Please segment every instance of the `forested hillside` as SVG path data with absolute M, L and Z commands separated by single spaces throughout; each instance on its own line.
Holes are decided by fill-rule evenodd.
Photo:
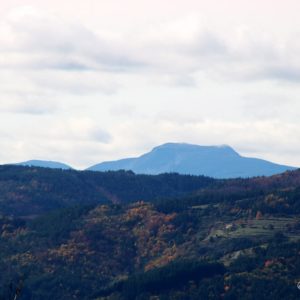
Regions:
M 101 172 L 65 170 L 33 167 L 29 167 L 4 165 L 0 167 L 0 212 L 5 215 L 24 216 L 28 217 L 38 215 L 50 211 L 54 209 L 66 207 L 78 204 L 86 205 L 91 204 L 118 203 L 126 203 L 141 200 L 147 201 L 163 196 L 167 197 L 184 195 L 208 186 L 215 182 L 213 179 L 201 176 L 184 176 L 176 174 L 163 174 L 158 176 L 136 175 L 131 172 L 120 171 L 116 172 Z
M 294 171 L 275 176 L 247 179 L 217 180 L 203 177 L 182 176 L 174 174 L 155 176 L 137 176 L 130 172 L 113 172 L 103 173 L 50 170 L 46 169 L 3 166 L 0 172 L 1 208 L 0 227 L 0 299 L 10 299 L 20 289 L 19 299 L 92 299 L 96 300 L 175 299 L 299 299 L 300 295 L 297 285 L 300 278 L 300 171 Z

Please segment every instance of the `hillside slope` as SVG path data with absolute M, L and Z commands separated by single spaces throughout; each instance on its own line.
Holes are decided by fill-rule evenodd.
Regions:
M 207 177 L 185 176 L 174 174 L 165 174 L 157 176 L 140 175 L 136 175 L 131 172 L 95 172 L 28 167 L 9 165 L 0 166 L 0 214 L 28 217 L 45 213 L 55 209 L 76 205 L 104 204 L 105 203 L 124 203 L 142 200 L 148 201 L 158 197 L 167 197 L 184 195 L 200 189 L 209 185 L 215 181 Z
M 156 176 L 136 175 L 131 172 L 83 172 L 12 166 L 0 166 L 0 299 L 14 299 L 8 296 L 14 289 L 21 289 L 21 300 L 39 299 L 124 300 L 206 299 L 210 300 L 221 299 L 299 299 L 298 281 L 300 277 L 300 171 L 291 171 L 276 176 L 245 179 L 215 180 L 211 178 L 170 174 Z
M 20 300 L 39 299 L 80 299 L 87 300 L 96 299 L 117 300 L 186 299 L 190 300 L 203 299 L 213 300 L 218 299 L 269 299 L 269 294 L 274 299 L 299 299 L 299 293 L 296 284 L 300 274 L 300 261 L 299 257 L 300 245 L 300 207 L 299 203 L 300 188 L 272 191 L 249 198 L 247 192 L 236 201 L 228 194 L 216 200 L 212 206 L 208 201 L 204 204 L 178 208 L 175 198 L 167 208 L 162 206 L 160 202 L 152 203 L 138 202 L 127 205 L 74 206 L 58 210 L 26 222 L 22 219 L 2 216 L 0 220 L 0 266 L 2 273 L 0 280 L 0 292 L 4 292 L 11 281 L 18 286 L 18 278 L 24 281 Z

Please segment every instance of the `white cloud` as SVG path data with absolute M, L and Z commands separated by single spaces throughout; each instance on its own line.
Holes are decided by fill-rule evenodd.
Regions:
M 11 14 L 7 19 L 3 21 L 1 27 L 2 37 L 0 40 L 1 50 L 6 56 L 7 60 L 2 62 L 2 66 L 6 67 L 34 69 L 52 69 L 73 70 L 77 71 L 89 69 L 100 69 L 109 71 L 120 70 L 124 67 L 137 63 L 131 60 L 127 55 L 119 51 L 119 44 L 112 39 L 102 38 L 86 28 L 79 23 L 74 23 L 66 22 L 54 15 L 46 14 L 41 11 L 31 9 L 21 10 Z
M 11 94 L 12 93 L 2 93 L 0 99 L 0 111 L 5 112 L 36 115 L 54 113 L 57 109 L 56 104 L 52 102 L 52 103 L 46 100 L 47 99 L 44 94 L 34 93 L 20 93 L 19 95 L 15 93 Z
M 237 28 L 230 33 L 210 28 L 195 14 L 190 17 L 165 22 L 142 28 L 127 35 L 120 36 L 96 33 L 79 23 L 66 22 L 56 16 L 31 9 L 24 9 L 13 14 L 3 21 L 0 27 L 1 35 L 0 41 L 2 56 L 0 63 L 2 68 L 25 69 L 42 71 L 51 69 L 72 72 L 96 71 L 120 73 L 124 75 L 128 72 L 149 72 L 158 76 L 167 74 L 176 78 L 192 78 L 196 72 L 205 72 L 207 76 L 238 77 L 256 79 L 299 80 L 299 61 L 294 49 L 298 48 L 297 41 L 287 37 L 281 38 L 280 44 L 276 36 L 243 27 Z M 173 80 L 180 83 L 188 80 Z
M 285 3 L 280 10 L 277 6 L 269 13 L 267 4 L 242 1 L 221 2 L 191 1 L 174 0 L 174 5 L 156 1 L 152 2 L 128 0 L 121 4 L 114 0 L 109 2 L 95 1 L 89 10 L 79 9 L 86 5 L 81 1 L 31 1 L 33 7 L 13 9 L 12 13 L 2 12 L 0 26 L 0 122 L 3 139 L 0 144 L 3 150 L 0 158 L 1 162 L 40 158 L 61 160 L 75 166 L 84 167 L 102 160 L 118 158 L 140 154 L 155 145 L 169 141 L 189 142 L 203 144 L 230 144 L 245 153 L 251 153 L 278 161 L 299 165 L 294 149 L 300 150 L 298 112 L 300 108 L 298 83 L 300 79 L 299 34 L 295 31 L 298 16 Z M 277 20 L 281 13 L 285 15 L 285 22 L 278 24 Z M 37 6 L 47 10 L 33 8 Z

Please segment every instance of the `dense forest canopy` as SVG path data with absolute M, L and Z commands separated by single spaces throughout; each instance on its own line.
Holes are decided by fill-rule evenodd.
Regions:
M 270 177 L 261 177 L 245 179 L 217 180 L 205 177 L 185 176 L 174 174 L 164 174 L 156 176 L 136 175 L 131 172 L 81 172 L 70 170 L 56 170 L 15 166 L 0 166 L 0 299 L 14 299 L 17 292 L 19 299 L 96 299 L 100 300 L 163 299 L 299 299 L 300 293 L 296 285 L 300 278 L 300 171 L 293 171 Z

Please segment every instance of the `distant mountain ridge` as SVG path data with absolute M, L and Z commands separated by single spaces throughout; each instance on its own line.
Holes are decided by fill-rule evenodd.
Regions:
M 149 152 L 144 154 L 139 157 L 129 158 L 113 161 L 104 162 L 94 165 L 86 170 L 99 171 L 131 170 L 138 174 L 149 174 L 154 175 L 162 173 L 168 173 L 175 172 L 180 174 L 201 175 L 217 178 L 253 177 L 258 176 L 269 176 L 287 171 L 297 169 L 294 167 L 277 164 L 261 159 L 244 157 L 238 154 L 234 149 L 227 145 L 217 146 L 204 146 L 182 143 L 167 143 L 154 148 Z
M 31 160 L 23 162 L 22 162 L 15 164 L 17 165 L 33 167 L 41 167 L 55 169 L 61 169 L 68 170 L 66 169 L 71 169 L 73 168 L 68 165 L 60 162 L 53 161 L 39 160 Z

